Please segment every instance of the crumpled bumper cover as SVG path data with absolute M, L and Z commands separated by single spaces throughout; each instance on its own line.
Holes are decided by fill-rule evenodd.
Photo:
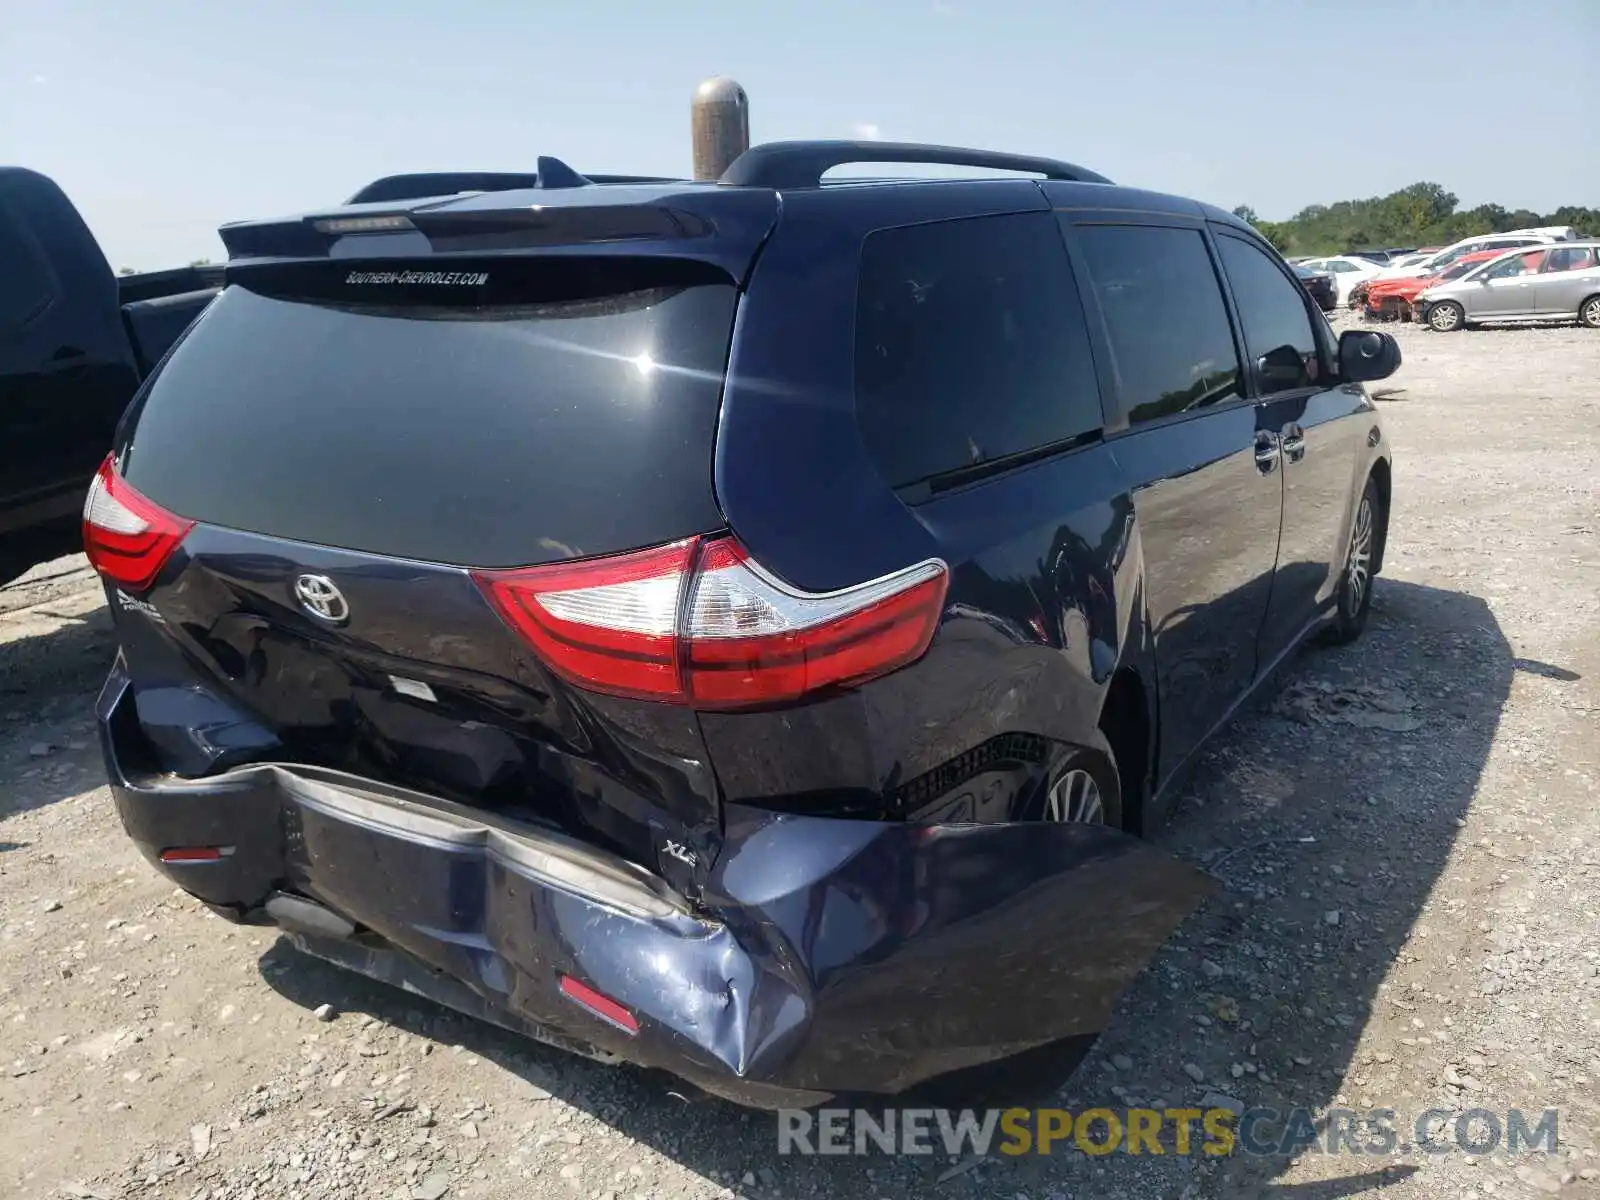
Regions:
M 138 772 L 124 752 L 138 730 L 125 677 L 114 672 L 99 702 L 103 748 L 119 815 L 141 851 L 182 887 L 209 903 L 251 909 L 279 889 L 313 898 L 366 930 L 364 944 L 300 944 L 361 971 L 412 988 L 487 1017 L 560 1045 L 589 1047 L 680 1076 L 714 1094 L 759 1107 L 814 1103 L 840 1093 L 895 1093 L 934 1077 L 1102 1030 L 1127 983 L 1211 888 L 1209 877 L 1140 840 L 1105 828 L 1047 824 L 922 826 L 807 817 L 728 806 L 725 845 L 699 903 L 691 905 L 641 868 L 559 835 L 495 822 L 494 815 L 331 770 L 284 764 L 253 765 L 196 781 Z M 559 985 L 568 975 L 615 999 L 639 1018 L 633 1035 L 572 1002 Z M 216 862 L 163 863 L 160 852 L 176 846 L 229 846 L 233 852 Z M 365 948 L 373 935 L 399 953 L 389 960 Z

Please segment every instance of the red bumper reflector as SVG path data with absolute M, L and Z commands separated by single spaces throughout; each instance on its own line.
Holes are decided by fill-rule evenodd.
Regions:
M 570 976 L 562 976 L 560 984 L 561 992 L 595 1015 L 631 1035 L 636 1035 L 639 1028 L 638 1021 L 632 1013 L 619 1003 Z
M 174 847 L 162 851 L 160 855 L 161 861 L 168 863 L 194 863 L 218 861 L 231 855 L 234 847 Z

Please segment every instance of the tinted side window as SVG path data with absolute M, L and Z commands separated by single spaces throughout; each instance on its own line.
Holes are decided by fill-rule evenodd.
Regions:
M 0 333 L 25 323 L 44 309 L 53 294 L 52 275 L 14 210 L 0 198 Z
M 1540 251 L 1527 254 L 1513 255 L 1502 261 L 1496 262 L 1483 272 L 1482 278 L 1492 279 L 1511 278 L 1538 272 L 1545 253 Z
M 1097 431 L 1103 422 L 1086 327 L 1065 247 L 1051 213 L 1033 213 L 942 222 L 875 232 L 864 242 L 857 299 L 855 389 L 857 418 L 865 446 L 887 481 L 895 487 Z
M 1202 235 L 1197 230 L 1136 226 L 1092 226 L 1076 230 L 1106 322 L 1131 423 L 1136 424 L 1242 396 L 1239 363 L 1222 293 Z
M 1551 250 L 1543 268 L 1544 273 L 1553 273 L 1593 269 L 1596 264 L 1596 252 L 1594 247 L 1562 247 Z
M 1306 305 L 1303 289 L 1292 282 L 1266 253 L 1252 244 L 1230 237 L 1218 237 L 1219 250 L 1234 293 L 1249 355 L 1257 362 L 1262 392 L 1267 394 L 1314 385 L 1321 375 L 1318 345 Z

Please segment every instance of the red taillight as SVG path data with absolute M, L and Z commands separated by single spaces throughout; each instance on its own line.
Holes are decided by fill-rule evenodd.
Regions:
M 562 677 L 588 690 L 711 708 L 741 708 L 792 701 L 823 688 L 860 683 L 911 663 L 925 652 L 937 628 L 947 585 L 947 568 L 933 559 L 883 578 L 836 592 L 817 594 L 792 589 L 761 568 L 733 538 L 693 539 L 649 550 L 565 564 L 473 574 L 504 620 Z
M 657 548 L 597 559 L 515 570 L 474 572 L 475 578 L 506 622 L 524 638 L 548 665 L 573 683 L 607 693 L 651 699 L 682 700 L 683 694 L 676 635 L 680 598 L 696 544 L 692 539 Z
M 630 1011 L 618 1002 L 570 976 L 562 976 L 560 984 L 561 991 L 570 998 L 589 1011 L 631 1035 L 637 1035 L 639 1027 L 638 1021 Z
M 936 632 L 947 584 L 945 564 L 932 560 L 874 581 L 831 594 L 806 594 L 784 586 L 757 565 L 733 539 L 722 539 L 704 545 L 686 619 L 685 675 L 691 704 L 701 707 L 731 707 L 787 701 L 826 687 L 857 683 L 885 674 L 920 658 Z
M 108 455 L 95 477 L 88 492 L 83 515 L 83 538 L 86 555 L 95 569 L 105 577 L 130 590 L 142 591 L 151 585 L 173 551 L 193 527 L 194 522 L 172 515 L 139 493 L 116 472 L 113 457 Z

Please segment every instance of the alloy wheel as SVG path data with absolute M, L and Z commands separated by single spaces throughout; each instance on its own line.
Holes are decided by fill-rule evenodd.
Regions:
M 1600 329 L 1600 297 L 1595 297 L 1586 302 L 1580 313 L 1580 319 L 1584 325 Z
M 1428 319 L 1431 326 L 1436 332 L 1449 332 L 1455 330 L 1462 320 L 1463 315 L 1461 309 L 1453 303 L 1447 302 L 1434 306 L 1429 313 Z
M 1373 508 L 1370 497 L 1363 496 L 1356 517 L 1347 559 L 1345 588 L 1347 611 L 1353 614 L 1359 613 L 1370 584 L 1371 559 L 1373 544 Z
M 1091 774 L 1080 768 L 1074 768 L 1064 773 L 1052 786 L 1046 798 L 1044 820 L 1065 823 L 1105 824 L 1105 810 L 1100 788 Z

